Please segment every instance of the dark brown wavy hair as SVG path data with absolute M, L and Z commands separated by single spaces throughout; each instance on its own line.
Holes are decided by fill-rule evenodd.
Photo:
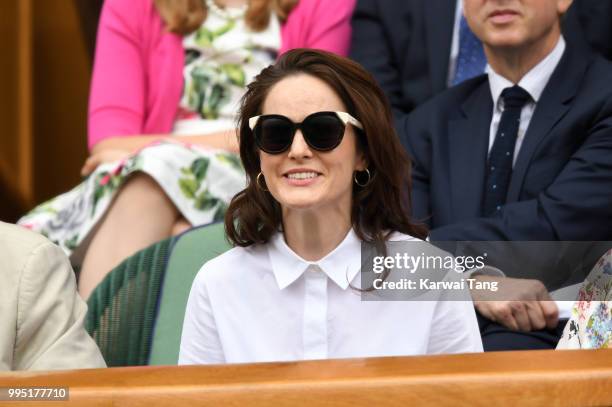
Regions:
M 272 196 L 257 185 L 257 175 L 261 171 L 259 151 L 248 123 L 249 118 L 261 114 L 264 102 L 271 88 L 285 78 L 300 74 L 310 75 L 323 81 L 334 90 L 346 107 L 346 111 L 362 123 L 363 131 L 355 128 L 358 148 L 362 151 L 371 175 L 371 182 L 364 188 L 354 184 L 351 214 L 352 226 L 359 238 L 365 241 L 379 243 L 387 239 L 386 233 L 395 231 L 421 238 L 425 238 L 425 228 L 412 222 L 410 218 L 410 162 L 393 128 L 391 110 L 388 100 L 373 78 L 365 69 L 355 62 L 328 52 L 309 49 L 296 49 L 283 54 L 276 63 L 263 70 L 248 87 L 242 99 L 238 119 L 240 155 L 247 175 L 247 187 L 233 198 L 226 213 L 225 226 L 227 237 L 235 245 L 244 247 L 257 243 L 266 243 L 274 233 L 281 230 L 282 220 L 280 205 Z
M 208 12 L 206 4 L 204 0 L 154 0 L 155 6 L 165 23 L 168 31 L 183 35 L 190 34 L 199 28 L 206 18 Z M 289 14 L 300 0 L 250 0 L 245 19 L 247 26 L 254 31 L 263 31 L 268 25 L 271 12 L 275 12 L 281 21 L 285 21 Z

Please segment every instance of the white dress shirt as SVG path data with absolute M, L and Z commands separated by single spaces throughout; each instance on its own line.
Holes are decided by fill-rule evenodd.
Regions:
M 551 76 L 561 59 L 565 49 L 566 45 L 563 37 L 561 36 L 554 49 L 539 63 L 534 67 L 519 81 L 518 85 L 528 92 L 531 98 L 522 109 L 521 114 L 520 125 L 514 152 L 513 165 L 516 161 L 527 130 L 537 104 Z M 489 153 L 494 143 L 496 135 L 504 108 L 504 104 L 501 94 L 505 88 L 515 86 L 512 82 L 497 73 L 489 66 L 488 69 L 489 83 L 494 106 L 493 111 L 493 115 L 490 127 L 489 149 Z
M 281 233 L 276 234 L 269 244 L 235 248 L 206 263 L 195 278 L 187 304 L 178 364 L 240 363 L 318 359 L 410 355 L 438 353 L 482 352 L 482 345 L 474 310 L 469 293 L 464 292 L 465 301 L 444 301 L 444 291 L 440 294 L 437 301 L 362 301 L 360 292 L 353 287 L 360 285 L 361 242 L 351 229 L 342 243 L 320 261 L 305 261 L 287 246 Z M 394 233 L 390 240 L 417 240 L 409 236 Z

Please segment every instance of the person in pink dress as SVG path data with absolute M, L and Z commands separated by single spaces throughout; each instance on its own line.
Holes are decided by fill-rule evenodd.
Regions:
M 244 188 L 245 176 L 238 157 L 234 115 L 246 85 L 264 68 L 286 51 L 295 48 L 316 48 L 347 55 L 350 38 L 350 21 L 354 0 L 137 0 L 106 0 L 100 17 L 89 105 L 88 140 L 90 155 L 81 170 L 85 180 L 74 189 L 41 205 L 21 219 L 19 223 L 45 235 L 65 250 L 75 265 L 80 266 L 79 291 L 85 299 L 109 271 L 127 257 L 150 244 L 181 232 L 190 227 L 220 220 L 234 194 Z

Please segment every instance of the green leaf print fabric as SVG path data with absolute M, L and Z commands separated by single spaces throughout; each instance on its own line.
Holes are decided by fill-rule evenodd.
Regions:
M 135 172 L 147 173 L 157 182 L 185 218 L 194 226 L 222 220 L 232 197 L 245 187 L 245 174 L 238 155 L 220 150 L 211 150 L 185 143 L 163 142 L 150 145 L 123 161 L 103 164 L 75 188 L 37 207 L 20 220 L 20 224 L 45 235 L 61 247 L 70 255 L 85 242 L 88 235 L 104 215 L 118 191 Z M 235 116 L 246 85 L 263 69 L 274 61 L 281 42 L 280 24 L 274 12 L 268 27 L 260 32 L 253 32 L 246 26 L 242 13 L 229 13 L 231 17 L 209 10 L 206 20 L 196 32 L 183 38 L 185 57 L 183 92 L 178 108 L 173 133 L 182 135 L 191 134 L 204 135 L 236 128 Z
M 41 233 L 60 246 L 69 255 L 81 244 L 109 207 L 114 196 L 131 175 L 138 172 L 146 173 L 154 179 L 170 198 L 185 218 L 193 225 L 200 225 L 221 220 L 233 196 L 245 187 L 245 174 L 239 159 L 236 155 L 220 150 L 205 149 L 195 146 L 172 142 L 160 142 L 146 147 L 125 160 L 101 165 L 79 185 L 70 191 L 40 205 L 20 220 L 19 224 Z
M 216 120 L 226 120 L 229 125 L 233 125 L 234 117 L 245 87 L 263 69 L 272 63 L 280 46 L 280 24 L 275 13 L 271 17 L 269 27 L 261 32 L 252 32 L 246 24 L 240 12 L 229 13 L 235 17 L 222 16 L 209 9 L 209 14 L 203 26 L 190 35 L 184 38 L 183 44 L 186 51 L 183 95 L 180 102 L 179 122 L 185 119 Z

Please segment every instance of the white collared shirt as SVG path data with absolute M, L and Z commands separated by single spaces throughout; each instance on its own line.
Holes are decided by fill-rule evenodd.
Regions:
M 528 92 L 532 99 L 526 103 L 521 112 L 520 125 L 514 152 L 513 165 L 516 161 L 522 144 L 530 122 L 537 104 L 549 80 L 562 57 L 566 46 L 564 38 L 561 36 L 554 49 L 539 63 L 534 67 L 519 81 L 518 85 Z M 504 108 L 503 100 L 501 94 L 505 88 L 515 86 L 512 82 L 497 73 L 489 66 L 488 71 L 489 83 L 494 106 L 493 111 L 493 115 L 490 127 L 489 148 L 490 152 L 495 140 L 496 135 Z
M 361 293 L 352 287 L 359 286 L 360 272 L 361 243 L 352 229 L 339 246 L 321 260 L 314 262 L 303 260 L 287 246 L 281 233 L 274 235 L 269 244 L 235 248 L 206 263 L 199 272 L 193 284 L 187 305 L 180 349 L 179 364 L 241 363 L 337 358 L 412 355 L 439 353 L 478 352 L 483 350 L 474 310 L 469 294 L 465 291 L 465 301 L 445 301 L 440 296 L 438 301 L 361 301 Z M 418 240 L 395 232 L 390 240 Z

